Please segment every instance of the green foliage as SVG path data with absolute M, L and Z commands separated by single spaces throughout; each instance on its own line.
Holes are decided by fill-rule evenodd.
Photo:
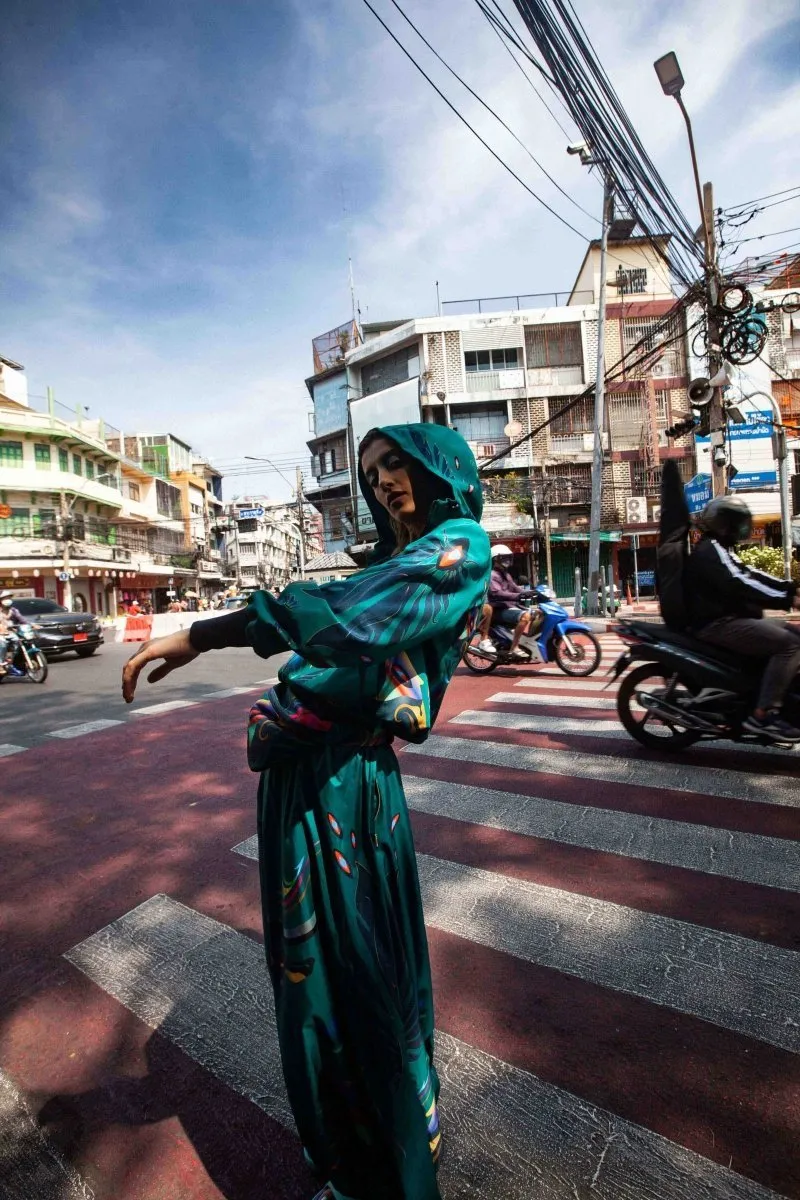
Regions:
M 739 551 L 739 556 L 745 564 L 758 570 L 764 571 L 779 578 L 783 578 L 783 551 L 778 548 L 758 546 L 750 546 Z

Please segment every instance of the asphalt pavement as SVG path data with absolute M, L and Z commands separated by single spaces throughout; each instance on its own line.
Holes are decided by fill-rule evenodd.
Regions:
M 4 746 L 32 746 L 47 740 L 58 731 L 69 730 L 100 721 L 124 721 L 143 708 L 157 705 L 195 703 L 210 695 L 236 688 L 249 689 L 275 677 L 285 654 L 264 661 L 247 648 L 229 649 L 223 652 L 209 652 L 155 685 L 149 685 L 145 674 L 141 678 L 135 708 L 125 705 L 121 696 L 121 675 L 124 664 L 136 649 L 136 643 L 106 642 L 91 658 L 79 659 L 73 653 L 50 661 L 48 677 L 43 685 L 32 684 L 27 678 L 5 679 L 0 687 L 0 757 Z
M 458 671 L 432 735 L 422 746 L 398 746 L 415 840 L 433 972 L 444 1149 L 439 1182 L 445 1200 L 800 1200 L 800 758 L 791 752 L 706 745 L 675 755 L 645 751 L 630 741 L 615 716 L 615 690 L 603 674 L 576 681 L 549 667 L 499 670 L 479 679 Z M 263 956 L 254 821 L 256 779 L 245 766 L 243 731 L 260 663 L 220 653 L 183 672 L 178 694 L 154 689 L 120 715 L 117 668 L 102 685 L 110 725 L 48 736 L 0 761 L 0 919 L 4 935 L 0 976 L 0 1196 L 8 1200 L 308 1200 L 317 1188 L 304 1163 L 285 1095 Z M 43 727 L 48 692 L 30 687 L 29 723 Z M 613 635 L 603 634 L 604 671 L 621 647 Z M 107 653 L 108 667 L 120 668 L 127 646 Z M 74 667 L 83 674 L 90 663 L 58 664 L 58 680 Z

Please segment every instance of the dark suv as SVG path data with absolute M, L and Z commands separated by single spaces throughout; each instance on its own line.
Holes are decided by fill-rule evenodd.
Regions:
M 55 601 L 37 597 L 14 599 L 13 605 L 36 632 L 36 643 L 48 658 L 56 656 L 73 649 L 79 657 L 90 657 L 104 640 L 99 620 L 91 613 L 72 612 Z

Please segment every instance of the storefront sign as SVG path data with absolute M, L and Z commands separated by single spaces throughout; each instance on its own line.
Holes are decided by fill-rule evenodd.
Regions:
M 238 520 L 255 519 L 259 519 L 263 517 L 265 512 L 264 508 L 260 506 L 249 508 L 243 508 L 238 510 Z

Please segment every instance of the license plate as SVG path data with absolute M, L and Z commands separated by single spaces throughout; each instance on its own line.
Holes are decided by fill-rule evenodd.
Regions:
M 73 642 L 86 642 L 88 639 L 88 634 L 84 632 L 85 633 L 75 633 L 73 636 Z

